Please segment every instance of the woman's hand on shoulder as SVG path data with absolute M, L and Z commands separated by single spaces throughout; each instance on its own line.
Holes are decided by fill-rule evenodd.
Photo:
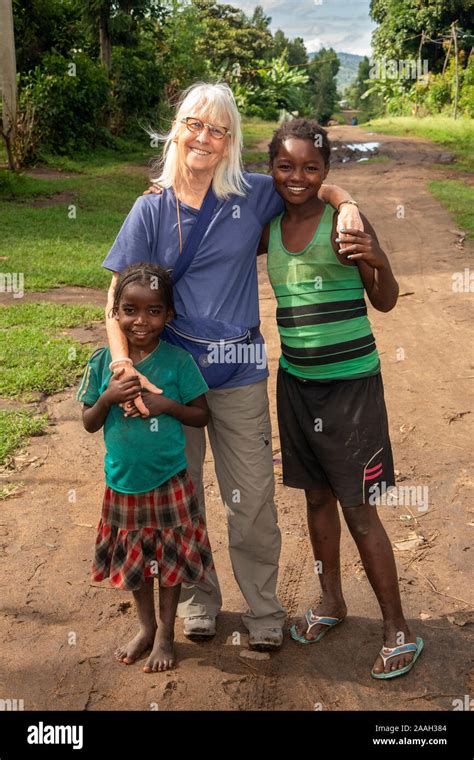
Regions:
M 387 256 L 380 246 L 377 236 L 373 228 L 365 218 L 360 221 L 367 228 L 367 232 L 359 228 L 344 228 L 344 231 L 338 231 L 338 236 L 335 241 L 340 245 L 338 253 L 343 256 L 352 261 L 362 261 L 373 269 L 377 269 L 390 268 L 389 262 Z
M 355 229 L 356 230 L 364 231 L 364 223 L 357 206 L 351 203 L 342 203 L 340 206 L 340 210 L 337 217 L 337 224 L 336 228 L 339 236 L 344 232 Z M 346 246 L 341 242 L 341 248 L 343 251 Z
M 156 183 L 152 183 L 148 188 L 148 189 L 143 192 L 144 195 L 149 194 L 156 194 L 160 195 L 163 193 L 163 189 L 160 185 Z

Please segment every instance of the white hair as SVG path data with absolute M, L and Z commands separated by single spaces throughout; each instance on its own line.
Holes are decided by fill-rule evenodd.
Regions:
M 242 138 L 241 119 L 232 91 L 226 83 L 214 84 L 199 82 L 185 89 L 177 105 L 175 117 L 170 132 L 163 136 L 150 130 L 149 135 L 155 139 L 164 142 L 162 157 L 153 165 L 152 169 L 160 171 L 159 176 L 151 180 L 165 187 L 172 187 L 182 175 L 182 166 L 175 139 L 183 126 L 179 121 L 188 116 L 204 117 L 217 125 L 225 121 L 231 133 L 225 138 L 228 142 L 228 155 L 222 157 L 215 170 L 212 183 L 214 192 L 219 199 L 226 199 L 232 194 L 244 196 L 249 183 L 244 179 L 241 153 L 243 142 Z

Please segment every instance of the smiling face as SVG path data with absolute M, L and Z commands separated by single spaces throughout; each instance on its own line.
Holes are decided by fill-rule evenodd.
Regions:
M 329 170 L 329 165 L 326 166 L 321 150 L 315 146 L 311 140 L 292 137 L 288 137 L 280 146 L 272 164 L 272 174 L 276 190 L 287 203 L 301 205 L 317 196 L 318 191 Z
M 211 135 L 207 126 L 200 132 L 191 132 L 185 124 L 180 124 L 180 128 L 176 139 L 178 150 L 186 167 L 192 172 L 200 172 L 213 175 L 217 166 L 222 159 L 228 156 L 229 140 L 228 135 L 221 139 L 217 139 Z M 200 112 L 197 107 L 190 116 L 201 121 L 210 123 L 216 126 L 230 128 L 230 119 L 223 117 L 215 121 L 204 112 Z
M 161 289 L 153 289 L 150 283 L 133 282 L 123 288 L 116 317 L 130 345 L 146 352 L 154 349 L 158 343 L 161 334 L 166 324 L 172 317 L 173 312 L 164 301 Z

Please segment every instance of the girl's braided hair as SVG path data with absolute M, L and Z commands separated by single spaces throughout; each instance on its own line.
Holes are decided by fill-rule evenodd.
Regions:
M 312 120 L 300 118 L 283 123 L 281 127 L 275 131 L 272 139 L 269 145 L 269 155 L 270 165 L 271 167 L 280 147 L 285 140 L 289 138 L 296 138 L 310 140 L 321 152 L 325 164 L 328 165 L 330 161 L 331 149 L 330 144 L 326 130 L 320 126 L 316 120 Z
M 111 316 L 115 316 L 118 312 L 119 305 L 122 294 L 125 287 L 132 283 L 149 284 L 151 288 L 161 292 L 166 310 L 174 310 L 173 293 L 173 287 L 170 275 L 168 271 L 157 265 L 146 263 L 138 263 L 128 267 L 121 273 L 116 285 L 113 305 L 111 311 Z

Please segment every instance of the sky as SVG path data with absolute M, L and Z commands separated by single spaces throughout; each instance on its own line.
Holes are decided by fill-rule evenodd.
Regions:
M 251 16 L 255 7 L 261 4 L 266 15 L 272 18 L 270 28 L 273 33 L 280 27 L 288 38 L 302 37 L 309 52 L 315 52 L 322 47 L 332 47 L 337 51 L 371 56 L 371 33 L 376 26 L 369 16 L 370 0 L 222 0 L 243 10 L 247 15 Z

